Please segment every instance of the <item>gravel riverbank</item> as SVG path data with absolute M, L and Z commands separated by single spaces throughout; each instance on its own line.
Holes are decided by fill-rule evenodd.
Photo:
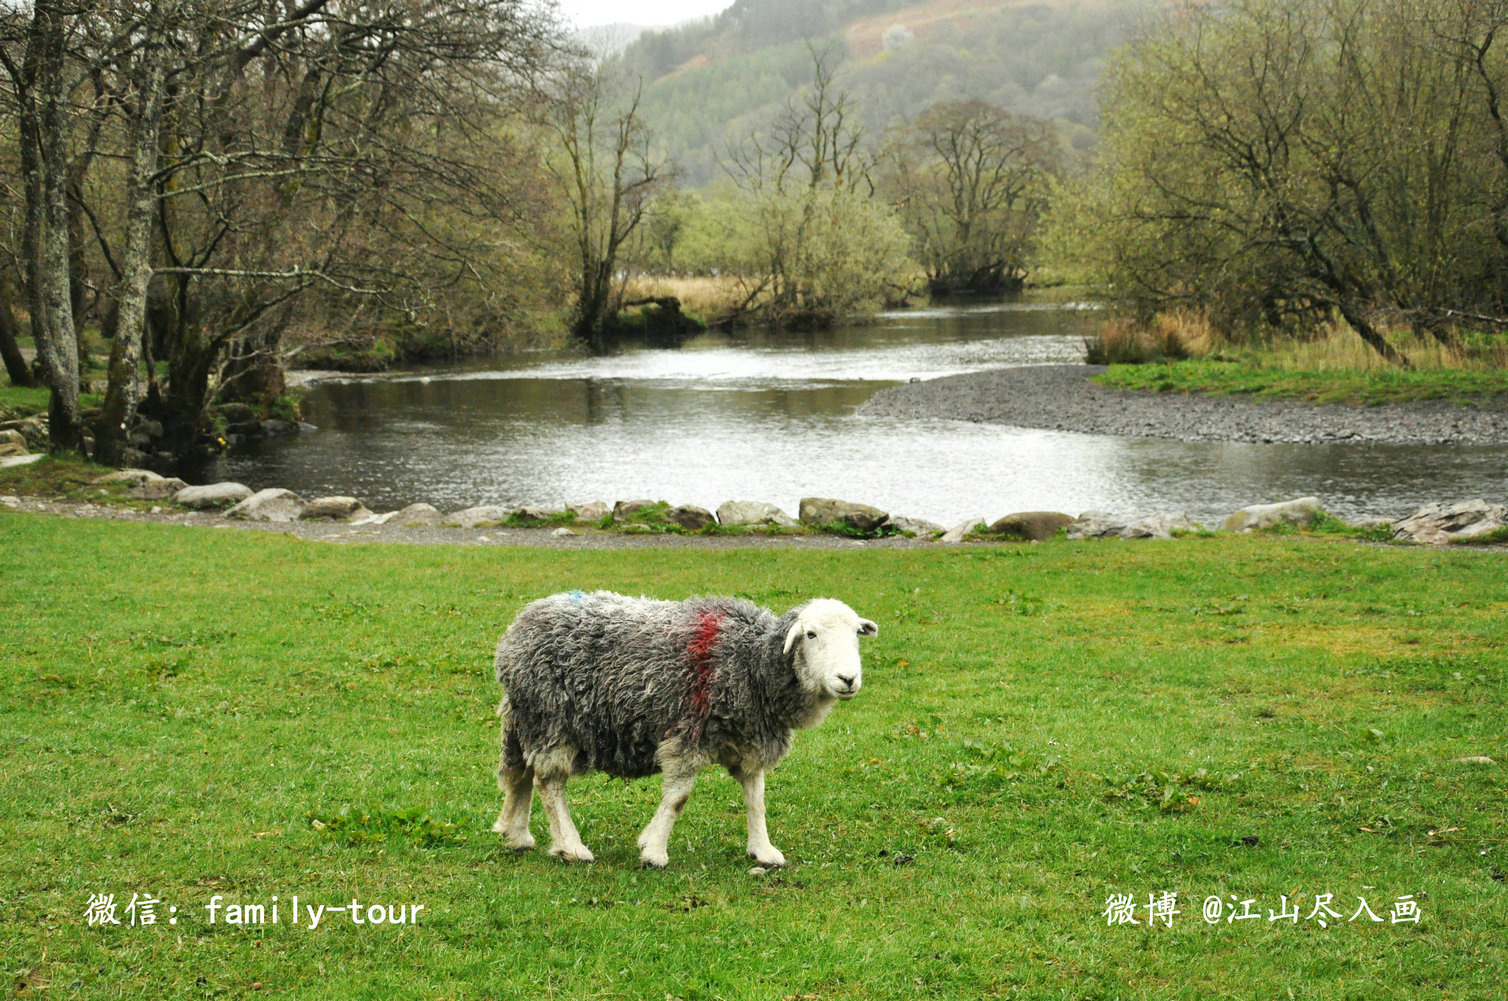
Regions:
M 1421 445 L 1479 445 L 1508 443 L 1508 399 L 1499 397 L 1482 406 L 1462 406 L 1441 400 L 1381 406 L 1319 405 L 1297 400 L 1268 400 L 1234 395 L 1154 394 L 1107 388 L 1089 381 L 1104 366 L 1059 365 L 998 369 L 900 385 L 882 390 L 858 409 L 860 415 L 924 419 L 943 418 L 1095 434 L 1194 441 L 1227 441 L 1261 443 L 1375 443 Z

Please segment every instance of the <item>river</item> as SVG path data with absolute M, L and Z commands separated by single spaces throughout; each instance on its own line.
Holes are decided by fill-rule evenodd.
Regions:
M 307 497 L 351 493 L 379 511 L 423 500 L 447 511 L 476 504 L 545 505 L 647 497 L 714 508 L 728 499 L 772 501 L 793 514 L 803 495 L 839 497 L 946 524 L 1023 510 L 1179 511 L 1210 524 L 1243 505 L 1314 494 L 1335 514 L 1350 519 L 1395 518 L 1433 500 L 1501 495 L 1508 448 L 1197 443 L 1066 433 L 945 420 L 881 419 L 855 416 L 855 408 L 884 386 L 999 366 L 1076 363 L 1099 314 L 1086 303 L 1030 301 L 889 313 L 869 325 L 819 333 L 711 332 L 674 349 L 623 346 L 613 354 L 537 353 L 480 365 L 437 367 L 399 376 L 347 378 L 315 384 L 303 407 L 313 431 L 243 447 L 212 472 L 257 488 L 282 485 Z

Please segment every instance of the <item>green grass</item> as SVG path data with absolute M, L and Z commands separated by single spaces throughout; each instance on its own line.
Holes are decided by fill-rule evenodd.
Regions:
M 1390 369 L 1296 371 L 1247 361 L 1184 360 L 1170 363 L 1135 365 L 1114 365 L 1092 380 L 1106 386 L 1142 391 L 1253 395 L 1257 397 L 1306 399 L 1318 403 L 1347 403 L 1369 405 L 1439 399 L 1460 403 L 1478 402 L 1484 397 L 1508 393 L 1508 371 L 1433 369 L 1400 370 Z
M 0 510 L 0 742 L 0 963 L 16 997 L 581 998 L 1487 998 L 1499 996 L 1506 961 L 1508 568 L 1501 552 L 1370 547 L 1314 537 L 1225 536 L 1142 543 L 1053 543 L 906 551 L 658 550 L 581 551 L 331 545 L 245 532 L 45 518 Z M 511 855 L 488 829 L 499 807 L 491 647 L 520 606 L 537 596 L 579 586 L 671 597 L 726 591 L 781 609 L 816 593 L 842 597 L 881 626 L 866 648 L 864 693 L 798 741 L 768 784 L 771 836 L 792 863 L 785 871 L 750 875 L 737 785 L 721 773 L 705 775 L 673 837 L 668 871 L 639 871 L 635 838 L 655 807 L 659 782 L 583 777 L 570 786 L 575 818 L 598 862 L 571 868 L 541 852 Z M 331 916 L 317 929 L 287 923 L 293 894 L 304 904 L 424 904 L 419 927 L 378 928 Z M 88 927 L 84 915 L 91 894 L 114 894 L 120 919 L 134 892 L 177 907 L 178 925 Z M 1108 898 L 1177 892 L 1173 927 L 1106 926 Z M 223 904 L 281 903 L 281 924 L 249 928 L 205 920 L 213 895 Z M 1420 924 L 1346 923 L 1362 895 L 1382 917 L 1406 893 L 1421 903 Z M 1261 920 L 1208 926 L 1199 913 L 1207 896 L 1253 900 Z M 1323 892 L 1345 916 L 1326 930 L 1305 919 Z M 1298 925 L 1266 920 L 1284 895 L 1300 909 Z

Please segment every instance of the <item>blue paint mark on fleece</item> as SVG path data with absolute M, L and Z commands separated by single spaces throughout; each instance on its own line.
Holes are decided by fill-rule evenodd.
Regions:
M 582 590 L 574 589 L 567 593 L 569 597 L 573 602 L 579 602 L 585 597 L 585 593 Z

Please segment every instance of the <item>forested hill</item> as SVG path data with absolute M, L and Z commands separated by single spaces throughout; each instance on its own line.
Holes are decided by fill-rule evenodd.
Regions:
M 933 102 L 978 98 L 1015 112 L 1058 121 L 1070 144 L 1086 149 L 1097 127 L 1095 89 L 1109 51 L 1121 40 L 1145 0 L 825 0 L 741 0 L 709 20 L 642 35 L 619 58 L 629 74 L 645 80 L 644 111 L 684 171 L 687 183 L 699 186 L 717 177 L 715 154 L 765 123 L 793 92 L 812 80 L 812 62 L 807 40 L 818 46 L 832 42 L 842 55 L 841 79 L 862 102 L 867 128 L 876 132 L 898 119 L 910 119 Z

